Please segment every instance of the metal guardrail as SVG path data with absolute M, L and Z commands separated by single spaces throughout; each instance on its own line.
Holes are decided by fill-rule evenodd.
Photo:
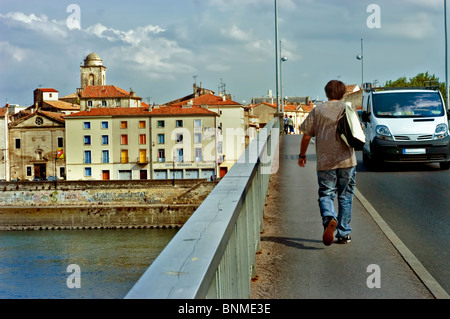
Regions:
M 275 118 L 256 136 L 239 159 L 151 265 L 125 297 L 127 299 L 242 299 L 251 297 L 251 279 L 255 274 L 256 253 L 260 250 L 260 234 L 263 224 L 263 214 L 270 176 L 273 171 L 278 169 L 279 118 Z

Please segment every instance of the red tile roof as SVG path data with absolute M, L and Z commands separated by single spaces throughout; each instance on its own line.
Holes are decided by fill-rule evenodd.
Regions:
M 130 92 L 124 90 L 120 88 L 113 85 L 105 85 L 103 86 L 86 86 L 84 90 L 81 93 L 81 98 L 116 98 L 125 97 L 129 98 L 131 97 Z M 134 98 L 140 99 L 140 97 L 136 96 Z
M 37 110 L 37 114 L 41 114 L 46 116 L 59 122 L 64 123 L 64 119 L 65 115 L 61 113 L 52 112 L 39 110 L 38 112 Z
M 54 101 L 46 100 L 48 101 L 43 101 L 43 103 L 48 105 L 54 108 L 61 110 L 66 110 L 75 111 L 80 109 L 80 106 L 78 105 L 62 101 Z
M 192 105 L 195 106 L 209 105 L 210 106 L 241 106 L 241 104 L 229 99 L 211 94 L 205 94 L 198 97 L 178 103 L 172 104 L 175 105 L 185 105 L 189 103 L 189 101 L 192 101 Z
M 174 104 L 176 105 L 168 106 L 161 106 L 158 108 L 153 108 L 149 113 L 152 115 L 195 115 L 218 116 L 218 114 L 217 113 L 198 106 L 188 106 L 184 105 L 184 106 Z
M 58 91 L 52 88 L 38 88 L 37 90 L 44 92 L 53 92 L 57 93 Z
M 157 108 L 152 108 L 149 112 L 149 109 L 144 107 L 136 108 L 93 108 L 88 111 L 83 111 L 71 114 L 66 116 L 66 118 L 83 117 L 108 116 L 164 116 L 191 115 L 217 116 L 217 113 L 208 110 L 200 107 L 195 106 L 191 107 L 175 106 L 161 106 Z
M 83 111 L 71 114 L 66 116 L 66 118 L 81 117 L 107 116 L 133 116 L 140 115 L 147 116 L 150 114 L 147 108 L 139 107 L 141 108 L 93 108 L 88 111 Z

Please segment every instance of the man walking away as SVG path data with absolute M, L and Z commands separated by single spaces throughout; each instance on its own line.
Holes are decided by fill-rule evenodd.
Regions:
M 306 154 L 311 138 L 315 136 L 315 141 L 317 160 L 317 172 L 319 188 L 318 194 L 320 211 L 324 228 L 323 243 L 328 246 L 333 243 L 335 230 L 338 243 L 347 243 L 351 241 L 351 229 L 350 225 L 353 197 L 356 180 L 356 158 L 354 149 L 346 145 L 336 133 L 338 117 L 345 107 L 345 103 L 341 101 L 346 91 L 345 84 L 340 81 L 332 80 L 324 87 L 328 102 L 318 106 L 312 110 L 299 129 L 304 133 L 301 143 L 298 163 L 299 167 L 305 167 L 307 161 Z M 338 214 L 335 210 L 334 201 L 338 196 Z

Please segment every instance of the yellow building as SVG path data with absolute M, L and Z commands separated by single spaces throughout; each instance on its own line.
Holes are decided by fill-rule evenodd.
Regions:
M 150 109 L 151 122 L 152 164 L 153 179 L 196 179 L 200 178 L 213 179 L 217 176 L 217 155 L 216 122 L 217 114 L 204 108 L 189 105 L 179 106 L 163 106 Z
M 145 108 L 96 108 L 66 116 L 66 137 L 67 145 L 66 152 L 67 180 L 125 180 L 183 178 L 209 178 L 216 175 L 217 165 L 214 155 L 216 151 L 214 135 L 215 113 L 198 107 L 177 107 L 172 106 L 151 109 Z
M 219 165 L 219 177 L 223 177 L 240 157 L 245 150 L 248 125 L 245 120 L 245 110 L 244 106 L 230 99 L 229 96 L 216 96 L 212 92 L 188 99 L 173 105 L 183 106 L 200 107 L 216 113 L 218 117 L 216 122 L 217 134 L 217 149 Z
M 119 180 L 146 179 L 150 177 L 149 162 L 150 145 L 149 141 L 150 131 L 150 122 L 148 109 L 143 108 L 95 108 L 88 111 L 84 111 L 66 116 L 66 158 L 67 180 Z

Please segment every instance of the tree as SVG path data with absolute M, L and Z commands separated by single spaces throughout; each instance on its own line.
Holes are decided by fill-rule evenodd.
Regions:
M 428 72 L 420 73 L 414 77 L 410 78 L 408 81 L 406 77 L 400 77 L 394 81 L 388 80 L 385 85 L 387 87 L 426 87 L 426 82 L 433 81 L 437 81 L 439 84 L 439 89 L 443 97 L 444 101 L 446 101 L 446 96 L 445 83 L 439 83 L 439 78 L 433 74 L 432 76 Z

